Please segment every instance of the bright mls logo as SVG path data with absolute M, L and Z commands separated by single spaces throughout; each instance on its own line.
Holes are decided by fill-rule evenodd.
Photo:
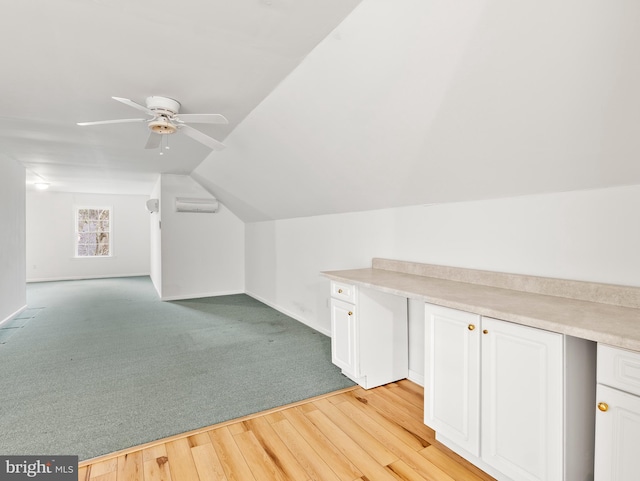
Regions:
M 15 481 L 23 480 L 60 481 L 77 481 L 78 456 L 0 456 L 0 480 Z

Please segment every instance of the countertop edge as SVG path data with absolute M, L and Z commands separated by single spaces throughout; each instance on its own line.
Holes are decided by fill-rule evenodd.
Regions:
M 555 296 L 526 292 L 464 282 L 371 268 L 338 271 L 325 271 L 320 274 L 334 281 L 344 282 L 442 306 L 466 311 L 481 315 L 601 343 L 634 351 L 640 351 L 640 309 Z M 606 317 L 606 321 L 600 317 Z

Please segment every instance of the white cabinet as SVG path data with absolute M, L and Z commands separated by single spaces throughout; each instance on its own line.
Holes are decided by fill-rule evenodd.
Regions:
M 379 291 L 331 281 L 331 306 L 332 362 L 339 367 L 345 375 L 367 389 L 406 378 L 408 374 L 408 342 L 407 299 L 399 296 Z
M 439 434 L 475 456 L 480 456 L 480 342 L 480 316 L 470 313 L 427 304 L 426 312 L 425 379 L 425 422 Z
M 598 344 L 598 383 L 597 388 L 595 477 L 595 481 L 636 481 L 640 476 L 640 353 Z
M 590 478 L 593 468 L 593 407 L 595 376 L 595 343 L 456 310 L 427 304 L 426 308 L 425 391 L 425 423 L 434 429 L 439 440 L 499 480 L 532 481 L 583 481 Z
M 513 479 L 532 481 L 552 480 L 563 481 L 563 335 L 488 318 L 482 318 L 482 354 L 481 367 L 482 387 L 481 406 L 482 430 L 481 434 L 482 458 L 485 462 Z
M 351 304 L 337 299 L 331 299 L 331 306 L 332 357 L 333 363 L 342 369 L 343 372 L 349 375 L 355 375 L 356 371 L 356 350 L 358 346 L 356 342 L 356 312 L 355 304 Z

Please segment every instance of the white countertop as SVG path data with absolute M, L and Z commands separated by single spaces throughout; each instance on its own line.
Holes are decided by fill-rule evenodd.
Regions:
M 524 325 L 561 333 L 635 351 L 640 351 L 640 309 L 596 302 L 568 298 L 458 281 L 375 268 L 322 272 L 325 277 L 338 281 L 375 289 L 397 295 L 479 314 Z

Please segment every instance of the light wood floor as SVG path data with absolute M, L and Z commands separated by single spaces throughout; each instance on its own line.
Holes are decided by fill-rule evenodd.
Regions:
M 255 415 L 213 426 L 84 462 L 79 466 L 79 480 L 88 481 L 268 481 L 272 480 L 293 481 L 321 480 L 344 481 L 495 481 L 435 441 L 434 432 L 423 424 L 423 389 L 410 381 L 404 380 L 369 390 L 352 388 Z

